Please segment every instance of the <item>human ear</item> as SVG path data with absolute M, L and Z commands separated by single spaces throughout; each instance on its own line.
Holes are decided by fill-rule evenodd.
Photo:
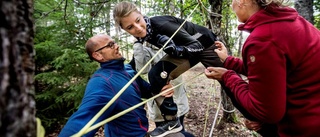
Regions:
M 93 52 L 92 54 L 92 58 L 94 58 L 95 60 L 99 60 L 98 61 L 103 59 L 103 57 L 100 53 L 96 52 Z

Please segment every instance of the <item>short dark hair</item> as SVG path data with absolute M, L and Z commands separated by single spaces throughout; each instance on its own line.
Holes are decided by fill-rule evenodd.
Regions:
M 95 60 L 92 56 L 92 55 L 94 51 L 94 47 L 97 46 L 97 43 L 92 40 L 92 38 L 89 38 L 85 45 L 85 48 L 88 55 L 91 60 Z

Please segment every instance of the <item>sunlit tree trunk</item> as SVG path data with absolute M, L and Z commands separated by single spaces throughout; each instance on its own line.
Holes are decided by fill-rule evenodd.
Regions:
M 210 18 L 212 23 L 211 26 L 212 30 L 216 35 L 220 37 L 220 40 L 222 40 L 221 36 L 223 36 L 221 33 L 222 12 L 223 0 L 209 0 L 211 5 L 211 13 Z M 234 108 L 234 107 L 231 101 L 227 95 L 225 93 L 221 87 L 221 92 L 222 104 L 223 108 L 227 110 L 233 110 Z M 236 116 L 234 112 L 231 113 L 223 111 L 223 116 L 222 120 L 220 124 L 224 125 L 224 122 L 235 122 Z
M 33 0 L 1 0 L 0 18 L 1 18 L 0 27 L 0 41 L 1 45 L 0 66 L 0 88 L 1 86 L 0 95 L 0 137 L 36 137 L 35 111 L 34 90 L 33 82 L 34 70 L 35 72 L 34 58 L 33 39 L 34 35 L 32 15 Z
M 307 20 L 312 24 L 314 24 L 314 19 L 313 12 L 314 14 L 313 5 L 313 0 L 295 0 L 294 5 L 295 9 L 299 12 L 299 14 Z

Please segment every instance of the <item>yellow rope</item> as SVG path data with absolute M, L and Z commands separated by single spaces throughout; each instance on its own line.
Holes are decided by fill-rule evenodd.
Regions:
M 109 117 L 109 118 L 94 125 L 87 130 L 86 133 L 91 131 L 111 121 L 129 112 L 146 103 L 149 101 L 150 101 L 160 96 L 181 85 L 191 81 L 197 77 L 205 73 L 203 73 L 203 72 L 199 74 L 189 80 L 190 81 L 184 82 L 179 83 L 181 84 L 176 85 L 173 87 L 161 92 L 158 94 L 138 104 L 120 112 L 117 114 L 111 117 Z
M 41 123 L 41 121 L 37 116 L 36 118 L 36 122 L 37 126 L 36 124 L 37 129 L 36 132 L 37 130 L 37 135 L 35 136 L 40 137 L 45 137 L 45 130 Z
M 84 131 L 87 131 L 92 124 L 111 106 L 111 104 L 113 104 L 115 100 L 119 98 L 119 97 L 130 85 L 142 72 L 161 51 L 171 40 L 174 36 L 182 27 L 185 23 L 190 17 L 198 6 L 200 4 L 198 4 L 189 15 L 187 18 L 180 26 L 175 32 L 164 45 L 160 50 L 156 52 L 156 53 L 146 64 L 125 86 L 105 105 L 88 123 L 77 133 L 71 136 L 74 137 L 79 137 L 87 132 Z

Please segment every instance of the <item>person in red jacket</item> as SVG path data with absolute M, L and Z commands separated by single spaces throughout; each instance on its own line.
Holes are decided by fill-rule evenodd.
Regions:
M 219 42 L 215 44 L 219 48 L 215 50 L 224 64 L 225 68 L 215 67 L 207 67 L 205 73 L 207 77 L 223 81 L 226 87 L 232 90 L 227 93 L 237 107 L 247 110 L 248 113 L 262 123 L 276 124 L 278 129 L 278 136 L 288 136 L 311 137 L 320 135 L 320 51 L 320 31 L 298 14 L 295 9 L 283 6 L 283 0 L 233 0 L 232 7 L 239 21 L 243 23 L 238 26 L 238 30 L 250 32 L 250 34 L 243 46 L 242 55 L 242 60 L 228 55 L 223 44 Z M 240 73 L 246 75 L 249 81 L 248 83 L 241 79 L 236 73 Z

